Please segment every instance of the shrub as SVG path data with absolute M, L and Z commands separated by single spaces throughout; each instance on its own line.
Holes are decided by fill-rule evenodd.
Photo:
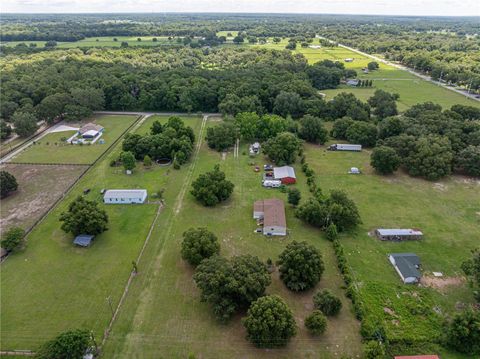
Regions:
M 324 314 L 319 310 L 314 310 L 305 320 L 305 326 L 312 334 L 317 335 L 323 334 L 325 332 L 327 325 L 327 320 Z
M 288 203 L 293 204 L 291 205 L 296 206 L 299 204 L 301 197 L 301 193 L 299 189 L 297 188 L 291 188 L 289 189 L 288 190 Z
M 82 358 L 89 347 L 91 343 L 90 331 L 77 329 L 62 333 L 52 340 L 45 343 L 37 353 L 35 357 L 41 359 L 76 358 Z
M 18 184 L 16 180 L 15 176 L 6 171 L 0 171 L 0 196 L 1 198 L 5 198 L 7 196 L 12 192 L 17 190 L 18 188 Z
M 262 297 L 253 302 L 247 313 L 247 317 L 242 321 L 247 331 L 247 337 L 255 346 L 263 348 L 272 348 L 285 346 L 288 342 L 296 333 L 297 329 L 293 314 L 284 301 L 279 296 L 273 295 Z
M 15 250 L 21 243 L 21 242 L 25 235 L 25 233 L 23 229 L 18 227 L 12 227 L 4 233 L 3 238 L 1 242 L 1 247 L 5 249 L 5 250 L 9 252 Z
M 447 344 L 452 348 L 460 352 L 471 355 L 476 354 L 480 354 L 480 312 L 477 310 L 468 309 L 456 315 L 455 315 L 451 322 L 446 324 L 445 336 Z
M 334 223 L 330 223 L 326 229 L 326 235 L 327 239 L 333 242 L 338 236 L 337 228 L 335 224 Z
M 65 232 L 69 232 L 76 236 L 83 233 L 93 235 L 97 235 L 107 230 L 108 216 L 105 210 L 99 208 L 97 201 L 90 201 L 79 195 L 74 201 L 70 203 L 67 211 L 61 214 L 60 219 L 63 223 L 61 227 Z
M 313 298 L 314 304 L 316 308 L 322 311 L 325 315 L 329 316 L 333 316 L 338 314 L 342 307 L 342 304 L 339 298 L 332 293 L 332 292 L 328 290 L 324 290 L 316 293 Z
M 364 347 L 364 355 L 365 359 L 381 359 L 385 358 L 386 353 L 385 348 L 385 346 L 380 342 L 372 340 L 372 341 L 367 342 Z

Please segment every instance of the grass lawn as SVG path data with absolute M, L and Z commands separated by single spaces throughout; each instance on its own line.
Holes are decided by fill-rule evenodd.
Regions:
M 324 191 L 334 188 L 344 189 L 358 205 L 363 223 L 355 232 L 342 235 L 341 239 L 364 301 L 368 315 L 385 325 L 389 337 L 395 339 L 412 337 L 430 339 L 439 335 L 442 317 L 431 311 L 434 307 L 443 314 L 453 314 L 456 310 L 457 303 L 473 303 L 472 292 L 463 279 L 460 263 L 470 256 L 470 250 L 478 246 L 480 235 L 478 231 L 480 204 L 480 184 L 478 180 L 455 176 L 436 182 L 430 182 L 400 173 L 385 177 L 376 175 L 369 165 L 369 150 L 358 153 L 327 152 L 324 147 L 307 146 L 306 154 L 307 160 L 318 176 L 318 183 Z M 432 276 L 431 271 L 441 271 L 445 277 L 458 279 L 458 284 L 449 286 L 439 281 L 435 288 L 403 285 L 394 269 L 387 260 L 387 253 L 414 252 L 421 258 L 424 276 Z M 380 228 L 420 228 L 425 234 L 424 240 L 399 243 L 395 242 L 382 242 L 368 235 L 369 230 Z M 363 175 L 353 176 L 346 173 L 351 166 L 361 168 Z M 428 313 L 414 314 L 415 305 L 426 306 Z M 389 308 L 395 314 L 387 313 L 384 308 Z
M 229 152 L 223 161 L 221 154 L 208 149 L 204 142 L 192 177 L 187 179 L 187 190 L 184 196 L 175 197 L 167 195 L 167 206 L 155 228 L 152 240 L 146 249 L 145 256 L 139 265 L 140 275 L 136 278 L 123 309 L 104 350 L 105 357 L 146 358 L 156 357 L 175 358 L 185 358 L 190 352 L 201 358 L 304 358 L 319 355 L 323 358 L 337 357 L 341 354 L 358 355 L 361 351 L 358 322 L 354 319 L 349 301 L 343 296 L 342 281 L 339 276 L 330 242 L 326 241 L 318 230 L 306 226 L 294 217 L 292 208 L 287 205 L 287 221 L 290 234 L 287 238 L 267 238 L 260 234 L 253 234 L 256 224 L 252 217 L 253 200 L 278 196 L 286 201 L 286 195 L 278 190 L 268 190 L 261 187 L 261 174 L 254 172 L 248 157 L 241 152 L 247 152 L 247 144 L 242 145 L 239 159 L 233 158 L 233 153 Z M 274 260 L 291 240 L 307 241 L 323 251 L 326 270 L 320 283 L 315 289 L 302 294 L 290 293 L 278 278 L 278 271 L 272 275 L 273 282 L 266 292 L 280 294 L 292 309 L 299 327 L 299 333 L 285 349 L 269 350 L 257 349 L 245 339 L 245 332 L 240 320 L 244 313 L 235 317 L 228 325 L 222 325 L 214 320 L 210 306 L 199 299 L 200 295 L 192 279 L 193 269 L 180 259 L 181 235 L 187 228 L 205 226 L 217 234 L 220 240 L 222 255 L 228 256 L 244 254 L 254 254 L 264 261 L 270 258 Z M 235 184 L 234 196 L 228 201 L 213 208 L 206 208 L 198 204 L 189 192 L 191 179 L 212 168 L 216 163 L 220 163 L 222 169 Z M 329 320 L 329 327 L 325 335 L 315 338 L 307 334 L 302 322 L 312 309 L 312 295 L 320 288 L 330 288 L 342 298 L 344 308 L 339 316 Z M 306 179 L 297 168 L 300 189 L 306 194 Z M 260 157 L 255 160 L 259 165 L 266 162 Z
M 60 165 L 56 166 L 26 165 L 8 164 L 1 166 L 1 170 L 6 170 L 15 176 L 19 185 L 18 190 L 2 200 L 0 208 L 0 226 L 2 232 L 12 226 L 19 226 L 25 229 L 30 228 L 48 209 L 62 194 L 85 170 L 87 166 L 76 166 Z
M 92 119 L 87 119 L 78 124 L 66 123 L 66 125 L 73 127 L 79 127 L 83 124 L 90 122 L 98 123 L 106 129 L 100 139 L 104 139 L 105 143 L 101 145 L 98 140 L 94 145 L 75 145 L 69 144 L 64 141 L 74 135 L 76 131 L 66 131 L 50 133 L 43 137 L 14 157 L 11 161 L 21 163 L 42 163 L 75 164 L 91 164 L 139 117 L 130 115 L 104 115 L 97 116 Z
M 110 160 L 119 154 L 121 147 L 120 142 L 113 151 L 91 169 L 59 206 L 47 216 L 45 220 L 35 228 L 27 238 L 26 248 L 18 253 L 10 256 L 2 265 L 1 288 L 2 325 L 1 327 L 2 349 L 35 349 L 42 343 L 64 330 L 74 328 L 88 328 L 94 330 L 97 338 L 101 338 L 111 316 L 110 308 L 105 298 L 110 297 L 114 306 L 118 303 L 132 267 L 131 262 L 136 259 L 158 208 L 158 204 L 130 205 L 99 205 L 107 210 L 109 217 L 109 230 L 98 236 L 92 246 L 87 249 L 75 247 L 72 243 L 73 237 L 60 229 L 59 215 L 75 197 L 82 193 L 83 189 L 91 188 L 87 198 L 101 200 L 100 188 L 146 188 L 150 193 L 164 187 L 167 193 L 181 183 L 188 169 L 188 165 L 177 172 L 170 168 L 155 166 L 151 169 L 144 169 L 140 162 L 131 176 L 125 175 L 121 167 L 109 167 Z M 198 131 L 201 122 L 192 117 L 188 123 Z
M 379 70 L 370 72 L 369 74 L 363 74 L 361 70 L 370 62 L 374 61 L 368 57 L 341 47 L 323 47 L 319 49 L 302 48 L 299 43 L 293 53 L 300 53 L 305 56 L 309 63 L 313 63 L 327 59 L 344 63 L 346 68 L 356 70 L 360 79 L 373 79 L 373 88 L 354 88 L 343 85 L 336 89 L 320 91 L 327 95 L 327 100 L 344 91 L 353 93 L 360 99 L 364 101 L 368 99 L 373 94 L 376 89 L 380 89 L 390 92 L 399 94 L 398 107 L 400 111 L 404 111 L 413 105 L 419 103 L 429 101 L 440 104 L 446 109 L 455 104 L 460 104 L 480 107 L 480 102 L 474 100 L 421 79 L 414 75 L 407 72 L 385 64 L 380 64 Z M 283 50 L 288 43 L 288 39 L 283 39 L 277 44 L 273 43 L 271 37 L 268 43 L 263 45 L 243 45 L 246 46 L 255 46 L 271 48 L 272 49 Z M 344 62 L 345 58 L 354 58 L 353 62 Z M 311 45 L 318 45 L 318 41 L 314 41 Z

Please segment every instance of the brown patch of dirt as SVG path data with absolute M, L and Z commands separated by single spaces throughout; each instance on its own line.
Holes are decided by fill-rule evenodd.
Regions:
M 385 313 L 391 316 L 396 317 L 397 317 L 396 313 L 391 309 L 387 307 L 384 307 L 383 309 Z
M 450 287 L 463 285 L 465 282 L 465 277 L 441 277 L 423 276 L 420 281 L 423 286 L 430 287 L 436 289 L 440 291 L 446 290 Z

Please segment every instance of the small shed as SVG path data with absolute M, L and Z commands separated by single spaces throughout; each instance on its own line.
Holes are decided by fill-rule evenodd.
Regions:
M 421 274 L 419 270 L 420 266 L 420 259 L 416 254 L 412 253 L 394 253 L 389 255 L 389 260 L 405 284 L 414 284 L 420 282 Z
M 396 241 L 411 240 L 418 240 L 423 238 L 423 234 L 420 230 L 416 229 L 389 229 L 379 228 L 375 230 L 375 234 L 379 240 L 385 240 Z
M 296 183 L 296 176 L 293 167 L 289 166 L 285 166 L 281 167 L 274 167 L 273 172 L 274 170 L 274 179 L 279 180 L 284 184 L 292 184 Z
M 85 247 L 86 247 L 90 246 L 92 242 L 95 237 L 94 235 L 81 234 L 81 235 L 76 236 L 73 243 L 78 246 Z
M 147 196 L 147 189 L 113 189 L 111 190 L 107 190 L 104 195 L 104 203 L 109 204 L 135 204 L 145 203 Z
M 349 86 L 355 87 L 358 86 L 359 82 L 359 80 L 357 79 L 350 79 L 346 81 L 346 84 Z
M 344 61 L 348 63 L 351 62 L 355 61 L 354 60 L 353 58 L 345 58 Z

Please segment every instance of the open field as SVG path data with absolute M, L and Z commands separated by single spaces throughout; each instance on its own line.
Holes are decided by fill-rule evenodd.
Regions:
M 137 258 L 159 205 L 155 203 L 140 205 L 100 205 L 106 209 L 109 216 L 109 230 L 97 237 L 93 245 L 87 249 L 75 247 L 72 243 L 72 236 L 63 232 L 60 228 L 59 215 L 75 197 L 82 193 L 83 189 L 91 188 L 87 198 L 101 200 L 100 188 L 145 188 L 151 193 L 165 187 L 168 193 L 171 187 L 177 188 L 188 169 L 188 165 L 176 172 L 169 168 L 155 166 L 151 169 L 144 169 L 140 163 L 132 175 L 126 176 L 121 167 L 109 167 L 110 160 L 119 154 L 121 147 L 120 142 L 114 150 L 92 168 L 79 182 L 67 197 L 28 235 L 26 248 L 20 252 L 11 256 L 2 264 L 1 287 L 2 325 L 1 329 L 2 349 L 37 349 L 38 345 L 62 331 L 71 328 L 88 328 L 93 330 L 97 338 L 101 338 L 111 316 L 110 308 L 106 298 L 110 297 L 114 308 L 119 301 L 132 267 L 131 261 Z M 198 131 L 201 122 L 192 117 L 188 123 Z
M 24 163 L 43 163 L 76 164 L 92 164 L 139 116 L 125 115 L 101 115 L 91 119 L 87 119 L 79 123 L 66 123 L 66 125 L 73 127 L 79 127 L 83 124 L 93 122 L 103 126 L 105 130 L 101 138 L 106 142 L 101 145 L 98 140 L 95 144 L 89 145 L 74 145 L 66 143 L 65 140 L 75 134 L 75 131 L 66 131 L 49 133 L 11 159 L 11 162 Z
M 120 47 L 122 42 L 128 42 L 129 46 L 156 46 L 177 44 L 176 39 L 169 40 L 167 36 L 113 36 L 111 37 L 92 37 L 77 41 L 71 42 L 57 42 L 57 48 L 69 48 L 92 47 Z M 26 44 L 27 46 L 32 43 L 37 45 L 37 47 L 44 47 L 46 42 L 47 41 L 13 41 L 9 42 L 2 42 L 1 45 L 11 46 L 15 46 L 19 44 Z M 153 41 L 153 37 L 157 37 L 157 41 Z M 115 37 L 118 41 L 113 41 Z M 141 41 L 136 40 L 140 37 Z
M 22 165 L 7 164 L 1 166 L 1 170 L 6 170 L 15 176 L 19 185 L 19 189 L 8 197 L 3 199 L 0 208 L 0 227 L 2 231 L 12 226 L 19 226 L 25 229 L 30 228 L 64 192 L 86 169 L 86 166 L 68 166 L 62 165 L 56 166 Z
M 306 150 L 307 161 L 317 174 L 320 187 L 325 191 L 334 188 L 344 189 L 357 203 L 363 222 L 355 232 L 342 235 L 340 240 L 343 244 L 363 299 L 368 315 L 384 325 L 390 339 L 408 338 L 430 340 L 440 335 L 441 317 L 433 311 L 434 306 L 442 314 L 452 314 L 460 307 L 458 303 L 473 303 L 472 293 L 462 278 L 461 262 L 470 256 L 470 250 L 478 246 L 480 238 L 478 227 L 480 220 L 480 180 L 454 176 L 438 182 L 429 182 L 400 173 L 384 177 L 375 174 L 369 164 L 369 152 L 355 153 L 327 152 L 324 147 L 307 145 Z M 454 278 L 456 283 L 450 286 L 440 280 L 434 288 L 404 286 L 387 258 L 387 253 L 414 252 L 421 258 L 424 275 L 432 277 L 431 271 L 441 271 L 446 278 Z M 420 228 L 426 236 L 422 241 L 396 242 L 382 242 L 368 235 L 369 231 L 378 227 L 391 228 Z M 353 166 L 360 168 L 364 174 L 357 176 L 348 175 L 347 170 Z M 418 306 L 427 308 L 425 314 L 413 314 L 413 308 Z
M 189 193 L 190 179 L 184 197 L 167 198 L 167 205 L 153 233 L 153 238 L 146 250 L 144 259 L 139 266 L 140 273 L 132 287 L 128 298 L 104 350 L 105 357 L 140 358 L 186 358 L 190 352 L 199 358 L 303 358 L 319 355 L 323 358 L 339 357 L 343 353 L 355 356 L 360 353 L 359 323 L 354 319 L 349 301 L 343 296 L 342 281 L 337 271 L 331 243 L 322 238 L 320 231 L 306 226 L 294 217 L 292 208 L 287 205 L 287 221 L 290 233 L 286 239 L 268 238 L 252 232 L 257 226 L 252 217 L 253 200 L 264 198 L 277 197 L 286 201 L 286 195 L 277 190 L 268 190 L 261 187 L 261 173 L 255 173 L 248 163 L 252 160 L 241 152 L 247 152 L 247 144 L 242 144 L 239 158 L 234 158 L 230 151 L 223 161 L 221 154 L 210 150 L 204 142 L 192 178 L 210 169 L 218 162 L 235 185 L 234 194 L 230 200 L 213 208 L 206 208 L 197 203 Z M 180 259 L 181 235 L 187 228 L 205 225 L 220 237 L 222 256 L 253 254 L 265 261 L 269 258 L 276 260 L 280 253 L 291 240 L 307 241 L 323 251 L 326 270 L 320 283 L 315 289 L 302 294 L 295 294 L 289 291 L 278 278 L 278 271 L 272 275 L 273 282 L 266 292 L 280 294 L 293 309 L 300 332 L 285 349 L 273 350 L 258 350 L 245 339 L 245 332 L 240 320 L 244 313 L 235 317 L 228 325 L 222 325 L 214 320 L 210 306 L 200 301 L 199 293 L 192 279 L 193 269 Z M 312 295 L 320 288 L 330 288 L 342 298 L 344 308 L 339 316 L 329 320 L 329 328 L 326 334 L 318 338 L 310 337 L 303 325 L 303 319 L 312 309 Z M 297 167 L 298 186 L 306 196 L 306 180 Z M 260 156 L 256 161 L 260 165 L 266 162 Z
M 360 88 L 350 87 L 343 85 L 337 89 L 320 91 L 327 95 L 327 99 L 330 99 L 340 92 L 350 92 L 356 95 L 359 99 L 364 100 L 371 96 L 376 89 L 381 89 L 390 92 L 399 94 L 398 107 L 400 111 L 404 111 L 413 105 L 419 103 L 429 101 L 442 105 L 445 109 L 450 107 L 455 104 L 461 104 L 480 107 L 480 102 L 468 98 L 452 91 L 445 89 L 427 81 L 421 79 L 407 72 L 385 64 L 381 63 L 379 70 L 373 71 L 368 74 L 363 74 L 361 70 L 372 60 L 368 57 L 341 47 L 323 47 L 319 49 L 303 48 L 298 43 L 297 48 L 294 52 L 303 54 L 310 64 L 327 59 L 334 61 L 340 61 L 344 63 L 346 68 L 356 70 L 360 79 L 373 79 L 373 88 Z M 280 43 L 274 44 L 270 38 L 268 43 L 263 45 L 256 44 L 252 46 L 266 47 L 274 49 L 283 50 L 288 43 L 288 39 L 283 39 Z M 353 58 L 354 61 L 348 63 L 344 62 L 344 58 Z M 311 45 L 318 45 L 318 41 L 314 41 Z

